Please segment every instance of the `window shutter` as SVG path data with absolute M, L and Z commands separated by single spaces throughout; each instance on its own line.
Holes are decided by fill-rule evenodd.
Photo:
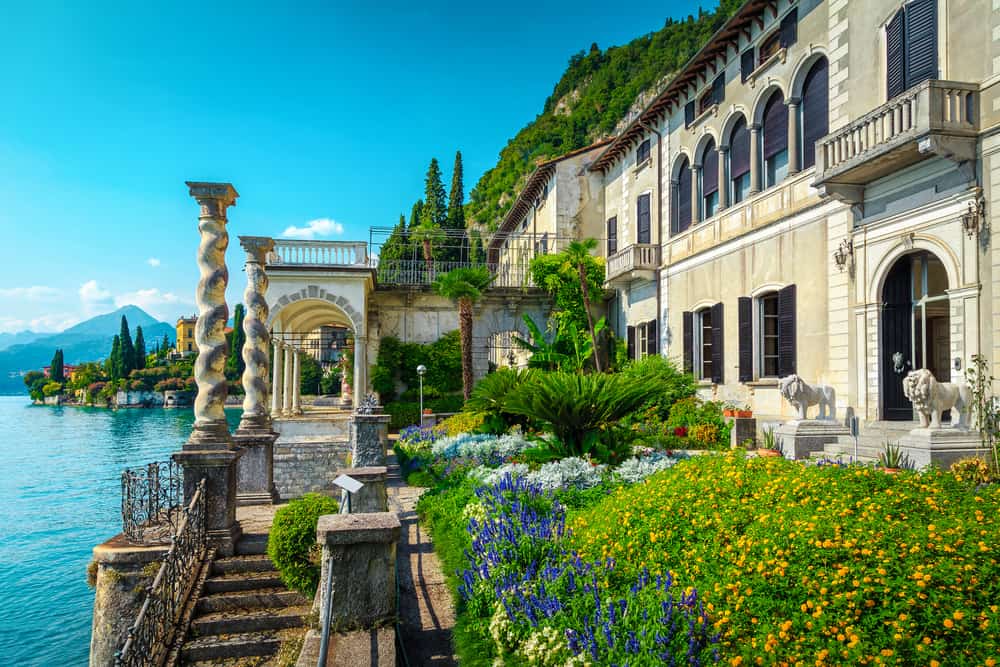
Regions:
M 685 310 L 682 314 L 683 342 L 683 369 L 685 373 L 693 373 L 693 313 Z
M 636 157 L 636 163 L 640 164 L 649 159 L 650 155 L 650 140 L 646 138 L 639 146 L 637 150 Z
M 720 104 L 724 101 L 725 91 L 725 73 L 723 72 L 714 79 L 712 86 L 712 99 L 714 104 Z
M 703 155 L 702 162 L 702 197 L 706 197 L 718 190 L 718 163 L 719 155 L 714 143 L 710 143 Z
M 647 193 L 640 196 L 637 201 L 637 243 L 644 244 L 648 244 L 651 242 L 650 227 L 650 194 Z
M 805 79 L 802 98 L 803 142 L 802 152 L 803 156 L 802 165 L 803 169 L 813 166 L 815 162 L 815 143 L 828 133 L 829 117 L 828 64 L 826 58 L 821 58 L 811 68 Z
M 646 323 L 647 338 L 646 351 L 647 356 L 654 356 L 658 354 L 657 322 L 655 319 Z
M 786 149 L 788 138 L 788 108 L 779 92 L 775 92 L 768 101 L 764 109 L 763 122 L 763 158 L 767 159 Z
M 678 184 L 678 200 L 675 205 L 677 213 L 677 217 L 675 233 L 679 233 L 684 231 L 690 227 L 691 221 L 692 173 L 686 158 L 679 171 Z
M 636 334 L 634 326 L 629 325 L 627 328 L 627 355 L 629 359 L 636 359 Z
M 796 285 L 789 285 L 778 292 L 778 357 L 779 376 L 784 377 L 796 373 Z
M 607 220 L 607 254 L 609 256 L 617 252 L 617 217 L 613 216 Z
M 736 122 L 730 137 L 730 178 L 735 179 L 749 172 L 750 168 L 750 136 L 747 125 L 746 120 L 742 118 Z
M 723 348 L 724 344 L 723 325 L 723 303 L 717 303 L 711 307 L 712 329 L 712 381 L 717 384 L 724 383 L 724 359 Z
M 907 89 L 925 80 L 937 77 L 937 59 L 936 0 L 914 0 L 905 6 L 905 32 L 904 41 L 906 57 L 905 72 L 905 85 Z
M 906 89 L 905 80 L 904 24 L 904 10 L 899 10 L 886 26 L 886 57 L 887 79 L 887 98 L 891 99 L 902 93 Z
M 738 297 L 738 325 L 739 347 L 739 382 L 750 382 L 754 379 L 753 368 L 753 332 L 752 299 L 748 297 Z
M 790 12 L 783 17 L 780 24 L 780 42 L 781 46 L 786 48 L 794 44 L 797 40 L 797 9 L 793 8 Z
M 686 104 L 684 108 L 685 118 L 685 128 L 689 127 L 693 122 L 695 117 L 695 102 L 692 100 Z
M 741 82 L 745 82 L 753 72 L 755 64 L 755 58 L 754 47 L 749 48 L 741 54 Z

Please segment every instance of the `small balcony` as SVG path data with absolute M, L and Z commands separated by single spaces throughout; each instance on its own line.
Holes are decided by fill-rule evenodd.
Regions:
M 643 279 L 651 280 L 655 277 L 655 273 L 660 264 L 660 246 L 656 244 L 633 244 L 610 256 L 607 261 L 606 270 L 606 286 L 611 287 L 625 285 L 632 281 Z
M 268 269 L 281 268 L 295 269 L 300 268 L 369 267 L 368 244 L 363 242 L 276 240 L 272 251 L 267 258 Z
M 816 144 L 816 176 L 814 184 L 836 198 L 851 203 L 861 203 L 865 185 L 933 155 L 939 155 L 960 163 L 975 159 L 976 138 L 979 128 L 979 87 L 975 84 L 930 79 L 906 91 L 869 113 L 819 140 Z

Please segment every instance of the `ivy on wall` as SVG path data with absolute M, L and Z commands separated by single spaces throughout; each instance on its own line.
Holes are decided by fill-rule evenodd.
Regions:
M 376 363 L 372 370 L 371 380 L 373 390 L 377 392 L 384 404 L 399 396 L 406 400 L 417 400 L 419 381 L 416 369 L 421 364 L 428 368 L 424 380 L 424 398 L 436 398 L 462 389 L 462 373 L 459 334 L 456 330 L 444 335 L 436 341 L 428 344 L 404 343 L 391 336 L 383 337 L 380 341 Z

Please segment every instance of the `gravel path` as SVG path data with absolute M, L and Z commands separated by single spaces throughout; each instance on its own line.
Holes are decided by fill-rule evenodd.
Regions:
M 413 667 L 428 665 L 448 666 L 458 664 L 451 645 L 452 629 L 455 623 L 453 600 L 447 585 L 429 535 L 420 526 L 415 509 L 416 503 L 425 489 L 407 486 L 403 481 L 394 455 L 390 455 L 388 463 L 388 493 L 389 509 L 398 513 L 401 524 L 401 534 L 397 552 L 399 591 L 399 612 L 402 623 L 402 639 L 409 665 Z

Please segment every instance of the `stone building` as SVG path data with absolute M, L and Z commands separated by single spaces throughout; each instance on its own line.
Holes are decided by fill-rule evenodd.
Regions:
M 197 315 L 187 317 L 178 318 L 176 325 L 176 338 L 175 349 L 178 354 L 185 356 L 191 355 L 195 353 L 197 349 L 194 332 L 197 321 Z

